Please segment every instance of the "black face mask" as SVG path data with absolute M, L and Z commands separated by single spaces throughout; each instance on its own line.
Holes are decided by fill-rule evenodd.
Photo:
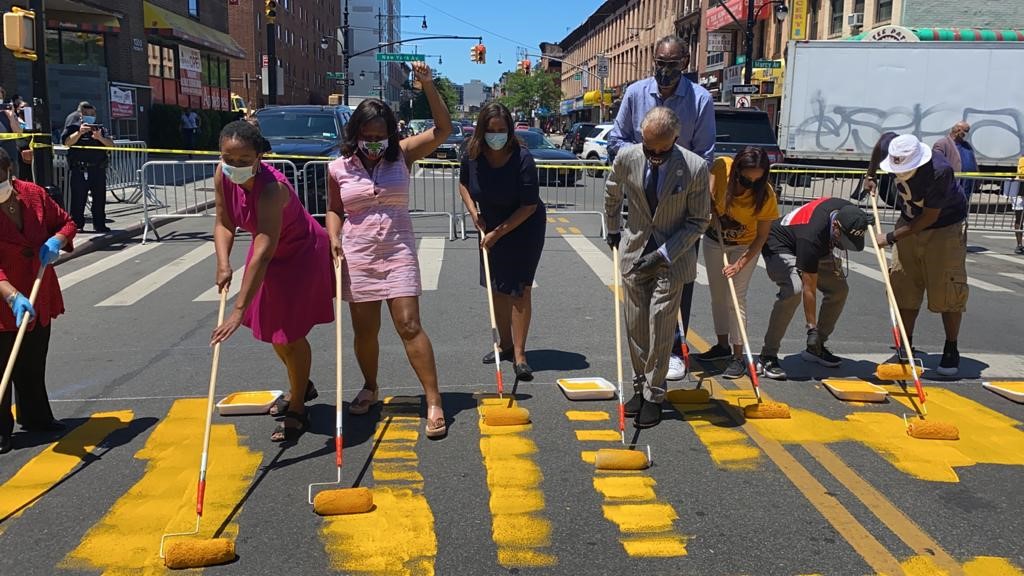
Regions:
M 648 161 L 654 166 L 659 166 L 665 162 L 670 156 L 672 152 L 672 148 L 659 153 L 656 153 L 645 146 L 643 146 L 643 152 Z
M 755 180 L 751 180 L 741 175 L 737 176 L 737 182 L 742 188 L 749 189 L 753 189 L 755 185 L 759 183 L 761 179 Z
M 678 82 L 682 74 L 681 68 L 675 67 L 670 67 L 660 66 L 655 68 L 655 78 L 659 87 L 667 88 L 672 86 Z

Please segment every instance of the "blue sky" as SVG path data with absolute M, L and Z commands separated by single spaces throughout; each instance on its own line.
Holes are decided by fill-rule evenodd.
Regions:
M 533 54 L 539 52 L 539 42 L 558 42 L 590 16 L 604 0 L 401 0 L 401 12 L 407 15 L 426 15 L 428 24 L 426 35 L 445 35 L 482 36 L 487 50 L 487 63 L 483 65 L 470 62 L 470 52 L 473 42 L 466 40 L 439 40 L 425 41 L 419 44 L 419 52 L 442 56 L 443 64 L 438 67 L 437 58 L 428 58 L 428 63 L 442 74 L 460 84 L 476 79 L 489 83 L 495 82 L 505 70 L 515 70 L 517 46 L 527 47 Z M 424 34 L 417 19 L 402 19 L 403 38 Z M 408 45 L 404 51 L 414 51 Z M 499 56 L 503 64 L 498 64 Z

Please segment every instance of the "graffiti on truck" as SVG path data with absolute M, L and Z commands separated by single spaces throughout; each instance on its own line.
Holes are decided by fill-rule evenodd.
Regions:
M 790 139 L 790 148 L 806 148 L 811 145 L 818 150 L 869 154 L 880 135 L 889 131 L 902 134 L 913 133 L 922 141 L 931 142 L 948 133 L 953 124 L 962 119 L 972 125 L 969 140 L 981 160 L 996 161 L 1014 160 L 1024 154 L 1024 114 L 1016 108 L 986 109 L 966 107 L 958 111 L 941 105 L 927 106 L 916 104 L 885 109 L 863 106 L 829 105 L 819 91 L 813 99 L 814 114 L 800 122 Z

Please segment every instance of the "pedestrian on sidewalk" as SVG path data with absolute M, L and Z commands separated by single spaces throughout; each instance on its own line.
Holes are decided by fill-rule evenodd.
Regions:
M 493 350 L 483 357 L 483 364 L 512 359 L 516 378 L 523 381 L 533 381 L 533 372 L 526 359 L 526 343 L 532 315 L 532 287 L 544 244 L 546 225 L 545 207 L 539 196 L 539 178 L 534 158 L 515 136 L 511 113 L 503 104 L 489 103 L 481 110 L 460 169 L 460 196 L 480 235 L 480 285 L 492 292 L 499 335 L 500 358 L 495 360 Z M 489 257 L 493 284 L 487 287 L 483 267 L 483 257 Z
M 708 228 L 703 239 L 705 257 L 717 343 L 705 353 L 696 356 L 701 361 L 732 359 L 722 376 L 728 379 L 738 379 L 747 373 L 739 327 L 740 322 L 746 323 L 746 296 L 750 281 L 774 220 L 780 218 L 775 193 L 769 182 L 770 160 L 764 149 L 757 147 L 746 147 L 733 158 L 722 157 L 715 160 L 711 172 L 713 225 Z M 738 311 L 733 306 L 727 279 L 732 277 L 740 307 Z M 723 267 L 723 245 L 729 264 Z
M 1019 255 L 1024 255 L 1024 242 L 1021 241 L 1024 236 L 1024 196 L 1021 189 L 1024 184 L 1024 156 L 1021 156 L 1018 160 L 1016 180 L 1012 180 L 1004 184 L 1004 189 L 1009 188 L 1014 194 L 1007 194 L 1011 197 L 1011 205 L 1014 215 L 1014 223 L 1013 228 L 1017 245 L 1014 252 Z
M 955 180 L 953 168 L 941 152 L 935 152 L 910 133 L 894 138 L 888 147 L 888 156 L 881 163 L 880 168 L 895 175 L 899 191 L 903 199 L 903 209 L 894 229 L 877 235 L 879 247 L 893 246 L 893 259 L 890 267 L 892 286 L 906 331 L 912 346 L 915 323 L 926 292 L 928 299 L 928 310 L 941 315 L 945 336 L 945 344 L 937 372 L 945 376 L 955 376 L 959 369 L 958 335 L 969 292 L 966 267 L 966 230 L 967 200 Z
M 703 158 L 676 144 L 680 130 L 680 119 L 670 108 L 659 106 L 650 110 L 641 125 L 642 143 L 623 148 L 614 161 L 606 184 L 605 213 L 609 247 L 623 247 L 620 264 L 625 292 L 626 331 L 633 370 L 633 396 L 626 404 L 626 414 L 635 416 L 634 425 L 639 428 L 653 427 L 660 422 L 679 303 L 684 286 L 696 278 L 697 253 L 694 247 L 708 226 L 711 208 L 707 163 Z M 632 209 L 622 231 L 621 207 L 624 196 L 629 196 Z
M 670 107 L 680 120 L 677 144 L 705 159 L 709 169 L 714 159 L 716 132 L 714 102 L 707 90 L 683 76 L 682 71 L 687 68 L 690 58 L 685 42 L 677 36 L 665 36 L 654 45 L 655 75 L 629 85 L 623 98 L 608 138 L 608 149 L 610 160 L 624 147 L 641 142 L 642 136 L 641 123 L 651 109 L 657 106 Z M 683 288 L 680 300 L 682 331 L 677 330 L 668 375 L 669 380 L 680 380 L 685 377 L 686 371 L 682 350 L 689 325 L 694 286 L 692 279 Z M 693 250 L 699 250 L 699 242 L 694 244 Z
M 441 438 L 447 431 L 432 345 L 421 325 L 419 297 L 422 292 L 415 237 L 409 207 L 410 174 L 414 163 L 435 151 L 452 132 L 451 118 L 434 82 L 431 70 L 424 62 L 413 62 L 412 67 L 416 80 L 421 83 L 432 114 L 433 126 L 405 139 L 400 138 L 396 116 L 387 104 L 377 99 L 366 99 L 361 102 L 345 127 L 341 157 L 329 164 L 327 226 L 332 244 L 332 253 L 343 269 L 343 297 L 349 304 L 353 327 L 356 358 L 364 378 L 364 384 L 349 406 L 349 413 L 356 415 L 366 414 L 380 399 L 378 376 L 379 342 L 382 303 L 386 302 L 395 329 L 402 341 L 408 358 L 424 390 L 427 408 L 425 433 L 428 438 Z
M 43 432 L 60 431 L 66 426 L 53 416 L 46 389 L 45 375 L 52 320 L 64 312 L 62 296 L 56 274 L 50 265 L 56 260 L 61 249 L 71 252 L 76 228 L 70 217 L 36 184 L 15 178 L 13 160 L 4 149 L 0 148 L 0 238 L 0 294 L 8 306 L 0 306 L 0 359 L 5 367 L 12 352 L 17 332 L 27 311 L 30 324 L 25 334 L 6 393 L 0 401 L 0 454 L 11 450 L 14 419 L 12 415 L 12 389 L 17 396 L 17 421 L 25 430 Z M 46 267 L 35 303 L 30 303 L 28 298 L 40 266 Z
M 181 116 L 180 122 L 184 145 L 185 149 L 191 151 L 196 149 L 197 137 L 202 124 L 200 116 L 191 107 L 187 107 L 184 111 Z
M 284 417 L 271 436 L 272 442 L 294 442 L 310 428 L 304 401 L 314 399 L 318 393 L 310 380 L 311 348 L 306 336 L 315 325 L 329 323 L 334 319 L 332 300 L 334 290 L 327 233 L 305 209 L 287 177 L 261 159 L 271 146 L 253 125 L 243 120 L 236 120 L 224 127 L 219 137 L 221 160 L 214 173 L 216 208 L 214 235 L 217 260 L 216 284 L 219 290 L 228 290 L 233 276 L 230 258 L 237 227 L 251 234 L 252 240 L 240 288 L 231 313 L 212 333 L 211 344 L 225 341 L 242 325 L 249 327 L 257 340 L 272 344 L 275 353 L 285 366 L 289 381 L 289 394 L 272 408 L 272 415 Z
M 105 206 L 106 198 L 106 172 L 109 159 L 107 150 L 90 148 L 115 146 L 106 129 L 98 123 L 95 107 L 88 102 L 79 103 L 80 123 L 73 123 L 67 126 L 61 139 L 65 145 L 69 147 L 68 155 L 71 183 L 71 215 L 79 230 L 83 230 L 85 225 L 85 208 L 88 193 L 92 198 L 91 211 L 94 230 L 99 233 L 106 233 L 110 231 L 106 224 Z
M 841 257 L 834 255 L 839 251 L 863 251 L 872 217 L 845 199 L 824 197 L 803 205 L 772 224 L 762 252 L 768 276 L 779 288 L 771 313 L 758 364 L 758 374 L 781 381 L 787 378 L 778 357 L 782 340 L 797 309 L 802 304 L 805 318 L 806 348 L 800 355 L 804 360 L 832 368 L 840 366 L 842 360 L 826 348 L 825 343 L 833 332 L 844 307 L 848 292 L 848 255 Z M 819 290 L 824 295 L 819 310 L 816 302 Z

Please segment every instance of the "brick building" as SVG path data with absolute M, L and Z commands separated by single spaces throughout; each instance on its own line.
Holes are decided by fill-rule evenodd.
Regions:
M 327 78 L 327 72 L 341 72 L 343 59 L 339 54 L 339 44 L 332 40 L 325 50 L 321 48 L 321 37 L 338 38 L 341 24 L 340 2 L 328 0 L 279 0 L 275 31 L 275 49 L 283 74 L 284 94 L 277 97 L 277 104 L 327 104 L 329 95 L 344 91 L 341 81 Z M 245 50 L 245 58 L 232 61 L 230 88 L 251 107 L 259 108 L 266 104 L 262 78 L 263 58 L 267 51 L 266 22 L 264 2 L 243 0 L 226 6 L 229 33 Z

